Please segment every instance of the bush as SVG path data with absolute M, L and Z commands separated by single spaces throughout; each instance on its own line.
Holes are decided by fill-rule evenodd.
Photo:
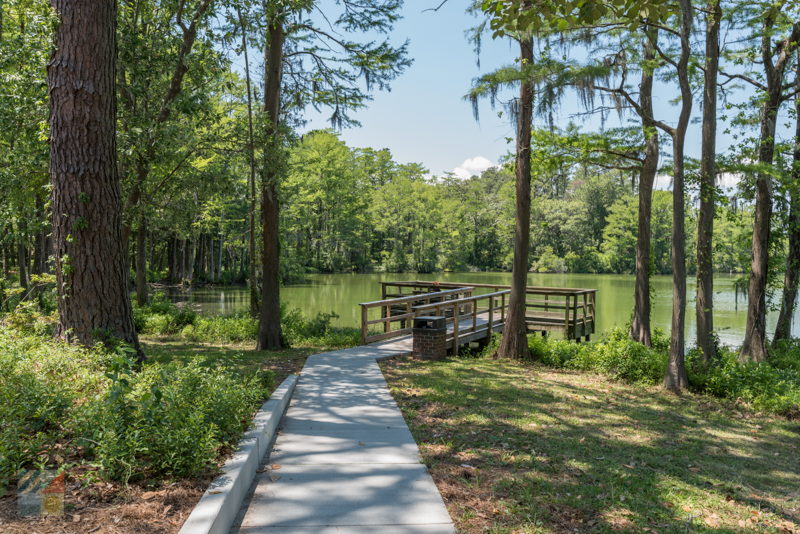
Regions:
M 20 336 L 6 328 L 0 326 L 0 426 L 0 487 L 8 483 L 24 465 L 42 466 L 49 463 L 52 455 L 61 454 L 53 445 L 70 439 L 87 399 L 96 398 L 105 389 L 107 382 L 103 375 L 104 364 L 107 359 L 101 351 L 90 351 L 34 336 Z
M 221 451 L 234 444 L 247 426 L 254 408 L 274 386 L 274 374 L 265 370 L 245 375 L 227 368 L 205 367 L 196 362 L 188 364 L 146 364 L 141 371 L 135 372 L 127 347 L 119 347 L 114 354 L 99 348 L 87 350 L 42 337 L 21 335 L 5 327 L 0 328 L 0 488 L 13 480 L 20 469 L 26 467 L 45 468 L 81 461 L 94 462 L 108 479 L 123 480 L 152 477 L 184 477 L 197 475 L 213 467 Z
M 791 339 L 787 340 L 779 340 L 770 348 L 769 355 L 769 361 L 772 366 L 781 369 L 792 369 L 800 373 L 800 339 Z
M 196 323 L 198 316 L 193 310 L 183 307 L 179 307 L 172 302 L 162 293 L 155 293 L 148 304 L 140 307 L 134 304 L 134 320 L 137 331 L 142 334 L 163 335 L 176 335 L 186 327 Z
M 256 320 L 244 314 L 229 316 L 199 316 L 194 323 L 186 326 L 180 332 L 180 338 L 193 342 L 217 342 L 230 343 L 254 341 L 258 331 L 258 324 Z
M 617 329 L 610 331 L 605 341 L 592 344 L 579 344 L 566 340 L 558 340 L 533 336 L 528 339 L 532 357 L 554 367 L 591 371 L 606 374 L 614 378 L 630 382 L 657 383 L 663 379 L 667 361 L 666 354 L 653 348 L 648 348 L 630 339 L 625 330 Z
M 137 329 L 141 334 L 152 335 L 173 336 L 191 342 L 210 342 L 235 343 L 255 341 L 258 331 L 258 321 L 245 313 L 226 316 L 202 316 L 189 309 L 176 306 L 162 294 L 155 294 L 148 305 L 143 307 L 134 307 L 134 316 Z M 311 345 L 332 347 L 353 346 L 360 342 L 360 332 L 354 328 L 333 327 L 331 321 L 339 316 L 334 313 L 318 313 L 314 318 L 308 318 L 298 309 L 287 310 L 281 307 L 282 328 L 285 341 L 290 345 Z
M 759 363 L 752 362 L 744 363 L 738 361 L 737 353 L 722 346 L 718 351 L 718 360 L 706 370 L 700 362 L 700 352 L 696 348 L 687 355 L 687 367 L 692 387 L 700 391 L 746 404 L 756 410 L 794 417 L 800 417 L 800 372 L 782 360 Z
M 97 463 L 107 477 L 125 481 L 152 476 L 188 477 L 198 475 L 212 468 L 221 449 L 232 446 L 247 427 L 254 407 L 273 386 L 274 375 L 269 372 L 240 377 L 220 368 L 204 367 L 195 362 L 187 364 L 148 365 L 140 373 L 133 372 L 131 362 L 123 355 L 118 355 L 108 373 L 111 383 L 107 394 L 91 413 L 90 421 L 97 430 L 91 436 Z

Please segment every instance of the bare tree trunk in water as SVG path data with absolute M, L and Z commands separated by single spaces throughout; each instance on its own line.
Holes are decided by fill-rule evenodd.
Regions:
M 681 16 L 681 52 L 677 66 L 677 71 L 681 93 L 681 109 L 677 125 L 673 134 L 673 165 L 674 169 L 673 188 L 672 264 L 673 270 L 673 293 L 670 350 L 664 385 L 669 391 L 678 392 L 688 387 L 688 379 L 685 367 L 685 322 L 686 300 L 685 199 L 684 155 L 685 137 L 691 115 L 692 103 L 692 94 L 689 79 L 688 64 L 691 52 L 692 7 L 691 0 L 679 0 Z
M 28 266 L 28 256 L 26 248 L 26 241 L 23 230 L 21 225 L 19 225 L 16 239 L 18 260 L 19 282 L 21 288 L 28 289 L 29 285 Z
M 137 304 L 144 307 L 148 301 L 147 272 L 146 245 L 146 238 L 147 228 L 145 216 L 141 214 L 136 236 L 135 272 L 136 276 L 136 290 Z
M 279 206 L 277 186 L 280 170 L 280 159 L 277 152 L 281 149 L 279 137 L 280 99 L 281 93 L 284 34 L 281 20 L 272 20 L 269 26 L 268 33 L 265 90 L 265 110 L 268 121 L 268 144 L 265 148 L 264 176 L 262 182 L 262 225 L 263 229 L 262 266 L 263 273 L 261 307 L 257 345 L 257 350 L 269 350 L 281 348 L 283 343 L 280 320 L 280 299 L 279 246 Z
M 716 346 L 713 336 L 713 229 L 715 210 L 716 156 L 717 86 L 719 59 L 719 36 L 721 15 L 720 0 L 712 0 L 707 4 L 706 25 L 706 51 L 703 104 L 702 141 L 700 169 L 700 207 L 698 217 L 696 314 L 697 330 L 697 345 L 701 352 L 704 363 L 707 367 L 716 354 Z
M 654 72 L 649 69 L 643 69 L 640 84 L 640 104 L 642 111 L 642 124 L 645 140 L 644 158 L 639 176 L 638 209 L 638 225 L 636 253 L 634 308 L 630 334 L 633 339 L 649 347 L 651 343 L 651 334 L 650 317 L 651 313 L 650 290 L 651 221 L 653 187 L 658 168 L 659 152 L 659 135 L 653 120 L 653 88 Z M 658 30 L 650 27 L 645 27 L 646 36 L 643 43 L 645 61 L 652 62 L 656 56 L 655 44 L 658 38 Z
M 116 159 L 116 88 L 115 83 L 116 43 L 115 39 L 116 5 L 115 0 L 52 0 L 52 5 L 60 20 L 55 36 L 55 50 L 48 68 L 48 80 L 51 110 L 50 125 L 50 171 L 52 184 L 54 249 L 58 294 L 59 322 L 55 331 L 58 337 L 90 346 L 109 335 L 133 344 L 143 360 L 134 326 L 128 289 L 127 252 L 121 240 L 121 209 L 120 188 Z
M 530 228 L 531 164 L 531 137 L 533 106 L 533 88 L 530 82 L 523 80 L 520 87 L 519 112 L 517 119 L 516 167 L 516 221 L 511 291 L 509 301 L 509 308 L 505 323 L 501 342 L 497 356 L 509 358 L 527 358 L 529 354 L 527 338 L 526 309 L 526 298 Z M 533 62 L 533 40 L 528 36 L 519 40 L 521 69 Z
M 796 119 L 796 131 L 793 158 L 792 179 L 789 192 L 790 196 L 790 208 L 788 225 L 789 229 L 789 248 L 787 258 L 781 307 L 775 331 L 773 342 L 783 339 L 788 339 L 792 336 L 791 328 L 797 302 L 798 284 L 800 280 L 800 94 L 795 97 Z M 796 85 L 800 91 L 800 72 L 797 77 Z

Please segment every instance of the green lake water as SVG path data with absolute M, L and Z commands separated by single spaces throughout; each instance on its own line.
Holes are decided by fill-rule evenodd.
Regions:
M 428 275 L 412 274 L 352 274 L 308 275 L 307 283 L 282 287 L 281 300 L 290 308 L 298 308 L 308 315 L 314 315 L 319 312 L 335 312 L 340 317 L 333 322 L 342 326 L 359 326 L 360 314 L 358 303 L 380 299 L 380 281 L 413 280 L 432 280 L 510 285 L 511 273 L 441 273 Z M 623 326 L 629 321 L 633 304 L 634 276 L 628 275 L 555 274 L 529 274 L 529 284 L 539 286 L 597 288 L 597 311 L 598 333 L 617 326 Z M 740 292 L 737 300 L 734 290 L 734 277 L 720 275 L 715 278 L 715 326 L 723 343 L 733 345 L 741 344 L 746 321 L 746 299 Z M 229 314 L 249 309 L 248 290 L 242 287 L 215 287 L 171 292 L 173 300 L 189 303 L 200 312 L 208 314 Z M 668 330 L 670 324 L 672 287 L 671 276 L 654 276 L 653 326 Z M 695 336 L 694 303 L 695 281 L 691 277 L 688 281 L 687 342 L 691 343 Z M 777 314 L 776 310 L 768 316 L 768 332 L 773 332 Z M 793 320 L 793 333 L 800 334 L 800 312 Z

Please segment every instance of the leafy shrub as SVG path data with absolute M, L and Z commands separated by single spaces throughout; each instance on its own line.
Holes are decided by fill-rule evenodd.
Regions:
M 793 369 L 800 373 L 800 339 L 796 338 L 787 340 L 779 340 L 770 348 L 769 363 L 774 367 L 781 369 Z
M 737 353 L 723 346 L 718 351 L 718 358 L 707 370 L 701 365 L 699 350 L 695 349 L 687 353 L 687 366 L 691 385 L 696 389 L 716 396 L 744 403 L 756 410 L 770 412 L 792 417 L 800 417 L 800 371 L 780 360 L 776 364 L 771 361 L 759 363 L 751 362 L 743 363 L 738 361 Z
M 141 307 L 134 305 L 134 321 L 138 332 L 143 334 L 164 335 L 174 335 L 180 332 L 186 327 L 196 323 L 198 316 L 193 310 L 183 307 L 179 307 L 168 299 L 163 293 L 155 293 L 147 305 Z
M 630 339 L 624 329 L 611 330 L 603 342 L 591 344 L 579 344 L 566 340 L 530 336 L 529 341 L 531 356 L 549 366 L 599 372 L 620 380 L 631 382 L 656 383 L 663 379 L 667 360 L 666 353 L 652 348 L 648 348 Z
M 258 324 L 256 320 L 244 314 L 228 316 L 199 316 L 194 323 L 183 328 L 180 333 L 181 338 L 194 342 L 222 342 L 229 343 L 250 341 L 255 340 L 258 330 Z
M 589 370 L 603 373 L 617 379 L 630 382 L 657 383 L 663 379 L 666 369 L 667 360 L 666 355 L 634 341 L 627 337 L 614 336 L 603 342 L 595 344 L 585 350 L 578 351 L 573 359 L 567 362 L 567 367 L 583 370 Z
M 98 351 L 90 351 L 34 336 L 20 336 L 7 328 L 0 327 L 0 426 L 0 487 L 7 483 L 25 465 L 47 465 L 53 444 L 67 440 L 73 433 L 76 419 L 85 406 L 83 400 L 93 398 L 105 388 L 106 381 L 102 373 L 105 357 Z
M 114 354 L 101 349 L 87 350 L 37 336 L 25 336 L 0 325 L 0 486 L 12 481 L 21 467 L 39 468 L 82 460 L 96 463 L 107 478 L 126 481 L 132 478 L 194 476 L 213 466 L 220 452 L 234 443 L 246 427 L 256 405 L 274 386 L 274 373 L 265 371 L 243 375 L 229 368 L 205 367 L 196 362 L 185 365 L 148 363 L 141 371 L 135 372 L 128 348 L 121 346 Z
M 107 374 L 112 382 L 108 392 L 91 416 L 97 430 L 91 438 L 97 462 L 106 476 L 123 481 L 150 476 L 168 476 L 185 477 L 197 475 L 212 468 L 221 448 L 232 446 L 246 428 L 254 407 L 266 394 L 266 387 L 273 387 L 274 374 L 267 372 L 240 378 L 223 369 L 204 367 L 197 363 L 158 365 L 148 365 L 141 372 L 133 373 L 131 361 L 119 354 Z

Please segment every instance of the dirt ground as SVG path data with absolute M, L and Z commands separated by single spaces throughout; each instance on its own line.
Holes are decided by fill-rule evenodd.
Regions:
M 64 500 L 64 515 L 60 517 L 24 518 L 17 517 L 17 504 L 14 492 L 0 499 L 0 531 L 4 534 L 127 534 L 176 533 L 191 512 L 210 481 L 211 477 L 165 485 L 154 489 L 138 485 L 125 486 L 103 482 L 99 482 L 86 487 L 70 476 L 66 484 Z

